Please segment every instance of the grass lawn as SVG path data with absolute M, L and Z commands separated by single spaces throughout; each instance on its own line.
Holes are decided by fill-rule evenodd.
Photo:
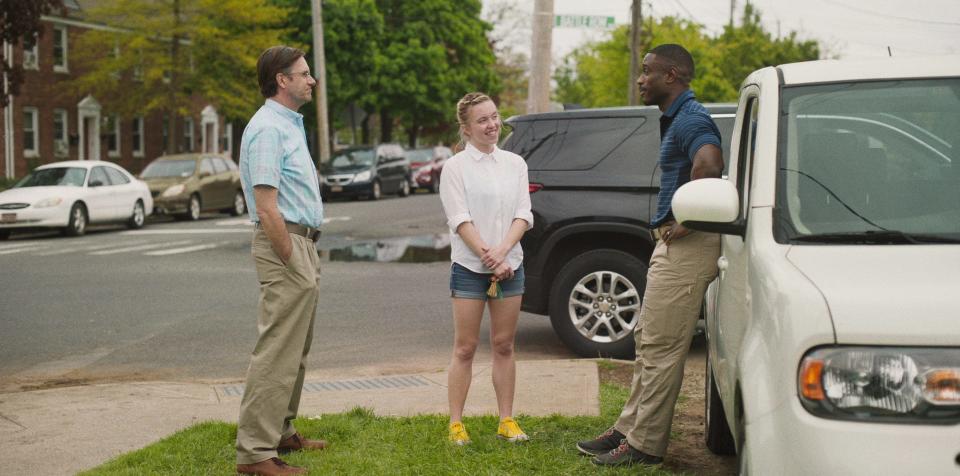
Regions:
M 519 416 L 518 421 L 531 438 L 531 442 L 515 445 L 498 440 L 495 436 L 497 421 L 496 416 L 468 417 L 464 421 L 473 441 L 471 445 L 460 447 L 449 446 L 446 439 L 447 416 L 429 415 L 403 418 L 376 416 L 366 409 L 358 408 L 348 412 L 298 419 L 295 423 L 300 432 L 309 437 L 321 437 L 331 442 L 331 447 L 323 451 L 292 453 L 283 458 L 290 464 L 309 468 L 310 474 L 405 475 L 520 475 L 639 474 L 644 475 L 673 474 L 665 471 L 638 467 L 626 468 L 598 468 L 574 448 L 576 441 L 594 436 L 615 420 L 628 393 L 623 384 L 602 381 L 600 390 L 601 417 L 568 417 L 564 416 L 532 417 Z M 235 443 L 236 425 L 219 422 L 205 422 L 193 426 L 140 450 L 123 455 L 81 475 L 235 475 Z

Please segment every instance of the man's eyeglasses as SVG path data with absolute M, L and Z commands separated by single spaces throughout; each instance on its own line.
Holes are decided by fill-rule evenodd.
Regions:
M 301 72 L 295 72 L 291 73 L 285 72 L 281 72 L 281 74 L 283 74 L 289 77 L 299 76 L 306 80 L 307 79 L 314 79 L 316 82 L 316 78 L 308 71 L 303 71 Z

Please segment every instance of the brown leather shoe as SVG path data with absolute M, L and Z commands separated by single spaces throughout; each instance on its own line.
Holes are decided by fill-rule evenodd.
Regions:
M 313 440 L 307 439 L 298 433 L 295 433 L 294 435 L 280 442 L 277 449 L 278 453 L 285 454 L 293 451 L 306 450 L 322 450 L 328 446 L 327 440 Z
M 306 474 L 307 470 L 300 467 L 291 466 L 287 464 L 279 458 L 274 457 L 254 464 L 238 464 L 236 467 L 237 474 L 244 475 L 271 476 L 280 476 Z

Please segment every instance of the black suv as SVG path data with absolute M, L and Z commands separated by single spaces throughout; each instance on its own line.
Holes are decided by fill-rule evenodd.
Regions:
M 655 212 L 660 174 L 657 164 L 660 143 L 659 126 L 660 111 L 655 107 L 627 107 L 623 108 L 588 109 L 510 117 L 506 123 L 512 130 L 501 147 L 524 157 L 528 165 L 534 225 L 522 238 L 526 278 L 523 311 L 550 316 L 553 327 L 563 342 L 580 356 L 632 358 L 634 351 L 633 331 L 638 321 L 648 265 L 655 244 L 648 226 Z M 729 142 L 735 119 L 736 104 L 707 104 L 722 133 L 724 159 L 729 158 Z

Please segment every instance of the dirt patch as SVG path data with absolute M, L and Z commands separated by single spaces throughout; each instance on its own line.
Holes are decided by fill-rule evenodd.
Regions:
M 170 372 L 146 372 L 142 371 L 128 372 L 116 370 L 116 371 L 93 373 L 78 371 L 69 372 L 65 374 L 56 376 L 29 376 L 13 378 L 0 384 L 0 394 L 21 392 L 90 385 L 116 383 L 167 380 L 174 380 Z
M 680 396 L 674 416 L 670 443 L 664 462 L 664 469 L 674 472 L 701 475 L 729 475 L 736 474 L 736 457 L 715 455 L 706 448 L 704 441 L 704 397 L 705 349 L 701 346 L 693 348 L 685 364 L 685 373 Z M 605 361 L 598 364 L 600 382 L 614 384 L 629 388 L 632 382 L 633 367 L 631 363 L 619 361 Z

